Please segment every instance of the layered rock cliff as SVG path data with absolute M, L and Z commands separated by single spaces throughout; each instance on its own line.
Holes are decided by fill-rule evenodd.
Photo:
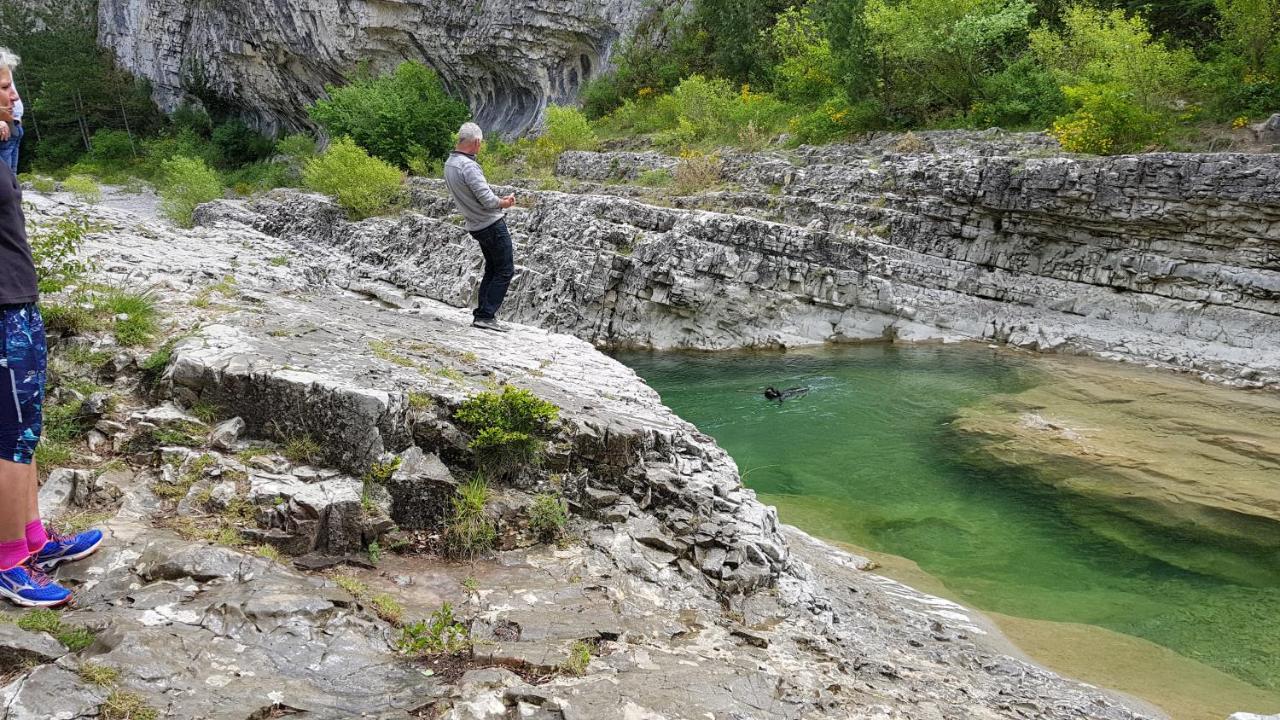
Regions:
M 1280 384 L 1280 162 L 1275 155 L 1157 154 L 1108 158 L 1056 157 L 1044 137 L 940 133 L 917 140 L 926 146 L 904 152 L 893 137 L 858 145 L 727 156 L 722 185 L 690 197 L 625 183 L 640 173 L 675 169 L 679 160 L 654 154 L 568 153 L 557 169 L 564 192 L 519 189 L 523 205 L 509 214 L 521 267 L 503 314 L 611 346 L 719 349 L 878 339 L 995 341 L 1037 350 L 1089 354 L 1177 368 L 1246 386 Z M 331 269 L 349 282 L 371 276 L 458 306 L 468 305 L 481 268 L 479 253 L 461 226 L 440 181 L 418 180 L 414 195 L 418 213 L 351 224 L 324 198 L 285 193 L 233 210 L 258 228 L 303 247 L 341 250 L 357 258 L 357 265 Z
M 479 122 L 488 129 L 519 133 L 534 123 L 547 103 L 572 101 L 581 85 L 605 67 L 614 42 L 634 29 L 645 6 L 643 0 L 518 0 L 514 2 L 457 3 L 440 0 L 300 2 L 289 0 L 233 0 L 229 2 L 184 2 L 176 0 L 99 0 L 99 43 L 113 52 L 123 67 L 152 82 L 158 103 L 171 111 L 194 86 L 223 99 L 230 107 L 264 130 L 293 129 L 306 126 L 306 107 L 323 94 L 325 83 L 338 83 L 360 63 L 367 62 L 372 70 L 385 71 L 405 60 L 418 60 L 436 69 L 452 93 L 465 98 Z

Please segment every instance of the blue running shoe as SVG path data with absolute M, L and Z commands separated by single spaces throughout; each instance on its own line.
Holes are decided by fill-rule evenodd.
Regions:
M 103 541 L 103 534 L 100 530 L 92 529 L 73 536 L 60 536 L 51 532 L 49 534 L 50 540 L 30 559 L 30 564 L 41 571 L 51 571 L 62 563 L 78 560 L 88 556 L 95 552 Z
M 67 603 L 72 597 L 71 591 L 55 583 L 41 571 L 27 566 L 19 566 L 9 570 L 0 571 L 0 596 L 8 599 L 19 606 L 28 607 L 54 607 Z

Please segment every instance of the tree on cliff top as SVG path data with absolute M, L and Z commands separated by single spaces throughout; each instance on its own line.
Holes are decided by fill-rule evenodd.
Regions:
M 448 95 L 434 70 L 415 62 L 404 62 L 390 75 L 377 78 L 359 78 L 344 87 L 327 86 L 328 98 L 317 101 L 309 110 L 309 114 L 333 137 L 347 135 L 371 154 L 406 169 L 411 158 L 425 156 L 444 159 L 451 150 L 453 134 L 470 116 L 468 106 Z

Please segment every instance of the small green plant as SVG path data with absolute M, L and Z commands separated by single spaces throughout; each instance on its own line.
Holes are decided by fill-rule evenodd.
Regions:
M 95 311 L 114 318 L 113 334 L 119 343 L 126 346 L 135 346 L 147 343 L 158 331 L 159 312 L 153 295 L 150 290 L 134 291 L 113 287 L 98 295 L 94 300 Z
M 274 256 L 268 259 L 271 266 L 279 267 L 287 265 L 289 261 L 288 257 L 282 255 L 280 256 Z
M 91 645 L 95 638 L 93 631 L 83 627 L 65 625 L 56 611 L 45 609 L 30 610 L 17 620 L 19 628 L 32 632 L 43 632 L 51 635 L 73 652 L 77 652 Z
M 492 521 L 485 512 L 490 498 L 490 490 L 482 475 L 478 474 L 459 488 L 452 500 L 453 511 L 445 529 L 445 539 L 446 551 L 452 556 L 471 558 L 491 548 L 496 539 L 496 530 Z
M 158 378 L 171 361 L 173 349 L 178 342 L 178 338 L 171 338 L 163 344 L 146 358 L 138 364 L 147 380 L 153 381 Z
M 32 187 L 35 191 L 46 194 L 51 194 L 57 190 L 57 184 L 54 179 L 46 176 L 36 175 L 30 179 Z
M 42 632 L 54 634 L 61 628 L 61 620 L 57 611 L 46 609 L 37 609 L 26 612 L 18 619 L 17 624 L 19 628 L 32 632 Z
M 394 166 L 369 154 L 348 137 L 341 137 L 334 141 L 324 154 L 307 162 L 303 171 L 305 187 L 334 197 L 353 219 L 361 219 L 390 211 L 401 203 L 403 196 L 401 172 Z
M 369 544 L 367 548 L 367 552 L 370 562 L 375 565 L 380 562 L 382 555 L 382 549 L 380 543 L 374 541 Z
M 87 216 L 74 212 L 59 219 L 51 225 L 34 227 L 29 234 L 29 244 L 39 280 L 39 290 L 43 293 L 55 292 L 80 280 L 90 268 L 90 263 L 77 257 L 85 237 L 92 229 Z
M 100 708 L 100 717 L 104 720 L 156 720 L 159 712 L 147 705 L 144 698 L 136 693 L 115 689 L 108 696 Z
M 363 582 L 353 576 L 345 574 L 337 574 L 333 579 L 337 585 L 357 599 L 361 600 L 367 596 L 369 592 L 368 586 Z
M 479 594 L 479 584 L 477 580 L 474 576 L 468 576 L 460 582 L 462 588 L 470 595 L 474 596 Z
M 372 596 L 369 600 L 369 605 L 377 616 L 387 622 L 393 625 L 399 626 L 402 621 L 404 610 L 403 605 L 390 595 L 386 594 L 379 594 Z
M 560 538 L 564 533 L 567 520 L 567 512 L 565 503 L 559 495 L 552 493 L 541 493 L 536 495 L 528 511 L 530 530 L 540 539 L 546 542 L 552 542 Z
M 321 447 L 308 435 L 288 437 L 282 450 L 282 454 L 293 463 L 301 464 L 313 462 L 320 455 Z
M 104 687 L 108 687 L 112 685 L 119 679 L 120 673 L 116 668 L 100 664 L 86 662 L 79 666 L 78 673 L 82 679 L 92 684 Z
M 421 392 L 411 392 L 407 395 L 410 407 L 416 410 L 428 410 L 434 406 L 434 398 L 429 394 Z
M 92 178 L 86 175 L 75 174 L 68 177 L 62 182 L 64 191 L 72 194 L 81 202 L 92 204 L 100 203 L 102 199 L 102 193 L 96 181 Z
M 575 641 L 570 650 L 567 658 L 561 664 L 560 669 L 567 674 L 578 676 L 585 675 L 592 657 L 592 645 L 582 641 Z
M 529 391 L 508 386 L 501 393 L 486 391 L 471 397 L 462 403 L 454 416 L 472 436 L 469 446 L 477 455 L 482 467 L 500 474 L 505 474 L 522 466 L 540 463 L 544 442 L 538 435 L 546 433 L 558 417 L 558 407 L 539 398 Z
M 222 184 L 216 172 L 209 168 L 201 158 L 177 156 L 162 162 L 163 181 L 160 186 L 161 212 L 180 227 L 191 227 L 193 223 L 193 213 L 197 206 L 221 198 L 223 194 Z
M 281 558 L 281 553 L 275 546 L 263 544 L 253 547 L 252 552 L 256 555 L 272 562 L 279 562 Z
M 660 168 L 643 171 L 636 177 L 636 183 L 644 187 L 662 188 L 670 186 L 674 180 L 671 172 L 665 169 Z
M 460 652 L 466 650 L 470 644 L 469 634 L 465 626 L 455 618 L 451 604 L 445 603 L 432 614 L 429 619 L 415 622 L 404 627 L 397 642 L 397 647 L 404 655 L 421 656 Z

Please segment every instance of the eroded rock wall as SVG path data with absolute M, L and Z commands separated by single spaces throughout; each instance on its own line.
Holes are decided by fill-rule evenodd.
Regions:
M 458 3 L 440 0 L 301 2 L 294 0 L 230 0 L 226 2 L 185 2 L 178 0 L 99 0 L 99 40 L 128 69 L 153 83 L 156 98 L 166 110 L 172 110 L 193 85 L 203 85 L 264 130 L 304 128 L 307 106 L 323 94 L 325 83 L 337 83 L 364 61 L 375 71 L 387 70 L 405 60 L 418 60 L 434 68 L 453 92 L 466 99 L 480 124 L 495 131 L 520 132 L 534 123 L 547 103 L 572 100 L 581 85 L 598 73 L 607 62 L 613 43 L 636 26 L 643 8 L 642 0 L 517 0 L 513 2 Z

